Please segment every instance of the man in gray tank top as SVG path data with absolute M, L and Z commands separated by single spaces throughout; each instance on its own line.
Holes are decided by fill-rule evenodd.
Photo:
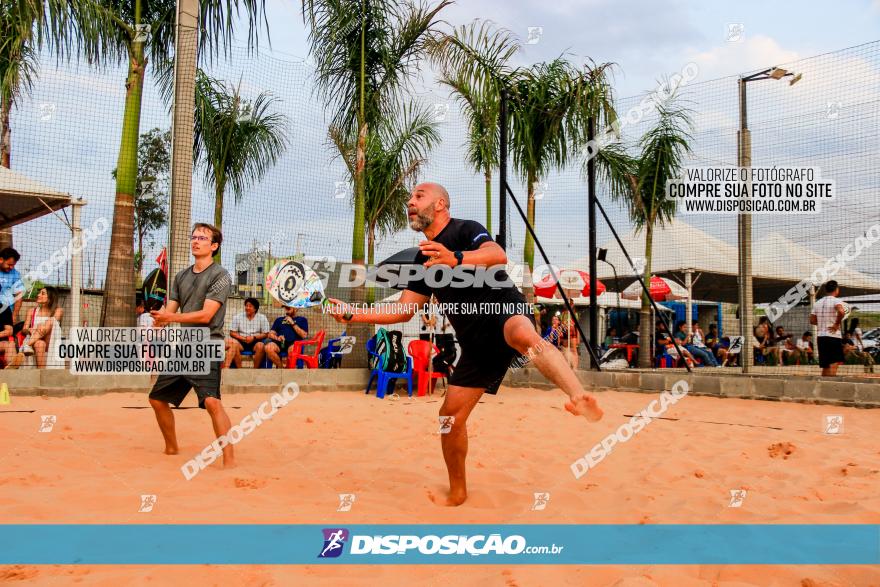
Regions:
M 151 312 L 156 328 L 175 322 L 184 327 L 209 327 L 212 339 L 224 340 L 223 328 L 227 301 L 232 282 L 229 274 L 222 266 L 213 262 L 213 256 L 222 244 L 222 233 L 216 228 L 208 224 L 199 223 L 194 226 L 191 237 L 191 251 L 195 259 L 195 263 L 176 274 L 169 290 L 168 302 L 165 309 Z M 179 405 L 192 388 L 198 396 L 199 407 L 207 410 L 218 438 L 227 434 L 232 425 L 220 399 L 220 362 L 212 362 L 209 375 L 160 375 L 154 385 L 149 397 L 166 444 L 165 454 L 178 454 L 178 450 L 173 413 L 169 404 Z M 234 467 L 233 445 L 229 444 L 223 448 L 224 467 Z

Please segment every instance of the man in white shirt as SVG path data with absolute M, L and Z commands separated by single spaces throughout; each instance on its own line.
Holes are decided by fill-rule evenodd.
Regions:
M 805 357 L 808 363 L 814 364 L 814 352 L 812 338 L 812 333 L 809 331 L 805 331 L 802 336 L 802 339 L 797 341 L 797 347 Z
M 240 369 L 242 365 L 242 352 L 253 352 L 253 367 L 258 368 L 262 363 L 265 355 L 264 342 L 268 335 L 270 328 L 268 321 L 265 315 L 258 312 L 260 304 L 255 298 L 247 298 L 244 303 L 244 311 L 234 317 L 230 326 L 230 337 L 226 341 L 226 368 L 233 364 Z
M 822 376 L 835 376 L 838 366 L 844 362 L 844 358 L 841 331 L 841 325 L 846 313 L 846 305 L 838 298 L 839 292 L 839 287 L 836 281 L 832 280 L 824 285 L 826 295 L 816 302 L 810 315 L 810 323 L 818 327 L 818 352 Z

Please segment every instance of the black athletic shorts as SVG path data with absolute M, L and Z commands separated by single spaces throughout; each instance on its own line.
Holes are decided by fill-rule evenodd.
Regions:
M 488 394 L 496 394 L 500 385 L 512 362 L 520 354 L 507 344 L 503 335 L 504 326 L 508 319 L 517 314 L 501 314 L 499 315 L 484 315 L 480 317 L 481 328 L 471 337 L 465 340 L 459 339 L 461 350 L 461 357 L 448 380 L 449 385 L 478 388 L 484 388 Z
M 254 353 L 254 348 L 258 341 L 255 341 L 251 343 L 246 343 L 242 341 L 238 341 L 242 348 L 242 352 Z
M 841 338 L 824 336 L 818 336 L 818 343 L 819 363 L 821 368 L 826 368 L 836 363 L 844 363 L 843 343 Z
M 209 375 L 160 375 L 155 383 L 149 396 L 150 399 L 154 399 L 173 404 L 178 408 L 191 389 L 194 389 L 197 395 L 199 408 L 205 409 L 205 399 L 211 397 L 221 400 L 220 389 L 221 373 L 220 362 L 212 362 Z

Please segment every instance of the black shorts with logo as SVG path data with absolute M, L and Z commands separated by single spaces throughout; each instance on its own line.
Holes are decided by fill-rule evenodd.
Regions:
M 473 319 L 479 322 L 479 329 L 465 339 L 460 338 L 461 356 L 449 379 L 449 384 L 463 387 L 484 388 L 487 393 L 495 395 L 512 362 L 520 354 L 508 345 L 504 337 L 504 325 L 512 316 L 523 315 L 518 313 L 501 314 L 485 315 Z
M 209 373 L 205 375 L 160 375 L 156 381 L 148 398 L 173 404 L 178 408 L 191 389 L 194 389 L 197 395 L 199 408 L 205 409 L 205 399 L 210 397 L 220 400 L 221 362 L 212 362 Z
M 819 361 L 820 367 L 825 368 L 829 367 L 833 364 L 844 362 L 843 343 L 841 338 L 825 336 L 818 336 L 818 345 Z

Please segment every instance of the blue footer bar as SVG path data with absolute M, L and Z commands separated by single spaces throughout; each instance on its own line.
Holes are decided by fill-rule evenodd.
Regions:
M 0 525 L 0 564 L 558 564 L 855 564 L 880 565 L 880 525 L 358 525 L 336 526 L 312 525 Z

